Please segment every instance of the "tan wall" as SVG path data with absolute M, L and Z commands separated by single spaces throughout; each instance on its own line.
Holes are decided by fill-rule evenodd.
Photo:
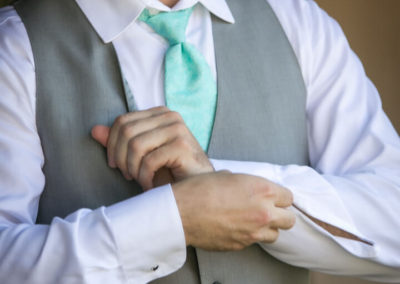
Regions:
M 317 3 L 339 22 L 348 38 L 351 46 L 361 59 L 368 75 L 374 83 L 381 95 L 384 109 L 388 115 L 398 132 L 400 132 L 400 26 L 400 0 L 316 0 Z M 348 278 L 328 276 L 317 273 L 312 274 L 312 284 L 354 284 L 377 283 Z
M 350 44 L 353 49 L 359 56 L 364 64 L 367 74 L 375 84 L 382 97 L 384 109 L 399 133 L 400 131 L 400 21 L 400 0 L 316 0 L 317 3 L 339 22 L 348 38 Z

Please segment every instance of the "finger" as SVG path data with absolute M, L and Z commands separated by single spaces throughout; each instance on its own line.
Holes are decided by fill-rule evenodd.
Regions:
M 137 180 L 139 180 L 139 172 L 142 162 L 143 158 L 156 149 L 160 149 L 166 144 L 174 140 L 184 132 L 186 127 L 180 123 L 175 123 L 168 125 L 164 126 L 158 129 L 149 131 L 142 134 L 129 141 L 127 159 L 127 166 L 129 174 L 133 176 Z M 155 170 L 157 170 L 164 165 L 162 165 Z M 150 185 L 147 182 L 146 185 Z
M 170 111 L 165 107 L 155 107 L 157 108 L 152 108 L 148 110 L 128 113 L 120 116 L 115 120 L 111 129 L 107 145 L 107 153 L 109 165 L 111 167 L 116 167 L 116 164 L 114 158 L 115 149 L 118 139 L 119 132 L 121 127 L 127 123 L 153 116 L 162 113 Z
M 260 230 L 260 238 L 257 242 L 269 243 L 273 243 L 274 242 L 278 239 L 279 235 L 279 230 L 274 228 L 264 228 Z
M 175 182 L 175 181 L 169 169 L 164 167 L 160 169 L 154 174 L 153 183 L 153 187 L 156 187 L 164 185 L 169 183 L 171 184 Z
M 107 143 L 110 131 L 110 128 L 106 126 L 102 125 L 97 125 L 92 128 L 91 133 L 92 137 L 98 142 L 105 147 L 107 146 Z
M 155 173 L 164 167 L 170 168 L 174 167 L 173 163 L 177 161 L 182 154 L 181 148 L 178 148 L 176 143 L 172 142 L 162 146 L 163 147 L 158 148 L 151 152 L 143 158 L 140 167 L 137 180 L 145 189 L 153 187 L 153 182 Z
M 115 147 L 114 161 L 116 165 L 123 173 L 126 178 L 130 179 L 133 177 L 137 178 L 138 169 L 132 176 L 127 169 L 127 150 L 129 141 L 144 133 L 152 130 L 157 131 L 162 127 L 175 123 L 183 123 L 182 117 L 176 112 L 169 111 L 169 112 L 154 114 L 153 116 L 140 119 L 128 123 L 120 127 L 120 131 L 117 139 L 117 143 Z M 153 143 L 154 141 L 150 136 L 148 140 L 144 140 L 144 143 L 151 143 L 153 147 L 145 147 L 145 145 L 135 146 L 134 156 L 137 156 L 137 162 L 140 162 L 140 157 L 144 156 L 147 152 L 140 152 L 141 150 L 150 151 L 154 148 L 160 146 Z M 165 139 L 160 139 L 158 143 L 164 143 Z M 135 140 L 131 143 L 137 143 Z
M 291 191 L 286 188 L 274 183 L 271 183 L 271 188 L 275 193 L 275 206 L 285 208 L 291 206 L 293 203 L 293 195 Z
M 271 219 L 269 223 L 269 227 L 271 228 L 287 230 L 292 228 L 294 226 L 296 219 L 295 214 L 289 210 L 281 208 L 276 207 L 271 210 Z

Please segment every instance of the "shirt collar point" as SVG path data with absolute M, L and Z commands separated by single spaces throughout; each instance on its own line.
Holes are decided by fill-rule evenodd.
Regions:
M 112 5 L 106 0 L 75 0 L 103 42 L 106 44 L 111 42 L 117 38 L 138 18 L 145 7 L 143 3 L 139 1 L 133 2 L 126 2 L 123 0 L 115 0 L 114 5 Z M 97 3 L 94 1 L 100 1 Z M 95 9 L 92 7 L 98 7 Z
M 116 40 L 119 36 L 125 32 L 132 23 L 134 23 L 138 16 L 135 19 L 124 25 L 120 26 L 116 28 L 112 31 L 108 31 L 110 32 L 106 33 L 106 29 L 98 29 L 97 32 L 100 37 L 105 44 L 111 43 L 112 41 Z
M 214 0 L 210 1 L 202 0 L 204 1 L 200 1 L 212 14 L 219 18 L 228 23 L 233 24 L 235 23 L 235 20 L 229 7 L 225 0 L 221 0 L 217 1 Z
M 231 24 L 235 24 L 235 20 L 233 16 L 231 14 L 231 16 L 225 19 L 225 21 Z
M 213 15 L 217 17 L 230 24 L 234 24 L 235 22 L 235 20 L 232 14 L 221 15 L 221 14 L 214 13 L 212 12 Z
M 112 42 L 117 36 L 110 36 L 106 37 L 101 35 L 99 35 L 101 39 L 104 44 L 108 44 Z

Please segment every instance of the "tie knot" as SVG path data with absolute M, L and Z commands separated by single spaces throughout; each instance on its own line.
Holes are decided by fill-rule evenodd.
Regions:
M 144 22 L 150 26 L 153 30 L 168 41 L 170 45 L 173 45 L 181 43 L 185 41 L 185 36 L 187 24 L 194 7 L 186 9 L 172 12 L 161 12 L 152 16 L 148 9 L 145 9 L 140 16 L 139 20 Z

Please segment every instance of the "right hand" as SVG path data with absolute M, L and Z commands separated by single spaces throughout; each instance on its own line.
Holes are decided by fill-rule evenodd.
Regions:
M 274 242 L 278 237 L 280 229 L 289 229 L 295 224 L 295 215 L 285 207 L 292 206 L 293 198 L 291 192 L 287 189 L 262 178 L 248 175 L 232 174 L 228 172 L 218 172 L 216 173 L 204 174 L 189 178 L 172 185 L 182 221 L 187 245 L 210 250 L 239 250 L 257 242 Z
M 151 109 L 123 114 L 118 117 L 111 128 L 104 125 L 96 125 L 92 130 L 93 138 L 107 148 L 109 167 L 118 167 L 127 180 L 134 179 L 146 190 L 172 181 L 178 181 L 190 176 L 215 171 L 206 154 L 188 128 L 180 114 L 165 107 L 156 107 Z

